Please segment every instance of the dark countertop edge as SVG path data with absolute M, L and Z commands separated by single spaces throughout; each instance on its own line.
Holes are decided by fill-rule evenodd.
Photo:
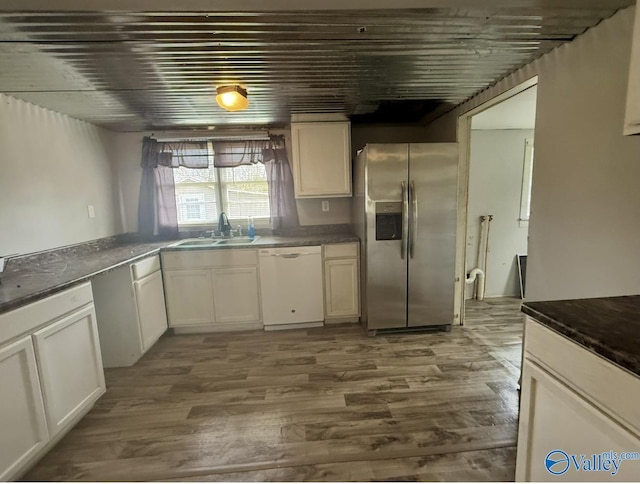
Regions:
M 166 251 L 216 250 L 269 248 L 320 245 L 333 243 L 341 243 L 358 242 L 360 238 L 351 234 L 332 234 L 324 236 L 263 236 L 273 238 L 294 239 L 289 242 L 277 242 L 260 244 L 258 240 L 256 244 L 246 244 L 198 247 L 170 247 L 175 241 L 167 242 L 168 246 L 156 248 L 118 262 L 101 269 L 82 276 L 30 294 L 10 300 L 0 305 L 0 314 L 4 314 L 58 293 L 87 281 L 96 276 L 100 275 L 136 261 Z M 331 239 L 340 239 L 335 242 Z
M 63 291 L 69 288 L 90 280 L 92 278 L 144 258 L 154 255 L 159 254 L 161 248 L 156 248 L 111 265 L 103 269 L 98 270 L 72 280 L 58 284 L 49 288 L 38 291 L 19 298 L 13 299 L 0 305 L 0 314 L 4 314 L 20 308 L 26 305 L 40 300 Z
M 288 238 L 295 239 L 288 242 L 277 242 L 263 243 L 259 240 L 254 243 L 241 244 L 201 246 L 167 246 L 160 249 L 162 252 L 175 251 L 210 250 L 247 249 L 253 249 L 304 246 L 315 246 L 328 244 L 349 243 L 360 242 L 357 236 L 346 236 L 337 235 L 332 238 L 341 240 L 331 240 L 330 236 L 322 238 L 316 238 L 303 239 L 295 237 L 277 237 L 280 238 Z M 270 236 L 264 236 L 265 240 L 268 237 L 273 238 Z
M 521 307 L 521 311 L 530 316 L 540 323 L 559 334 L 564 336 L 574 343 L 599 356 L 604 358 L 609 362 L 626 371 L 640 378 L 640 362 L 636 359 L 628 359 L 613 351 L 600 341 L 564 323 L 544 314 L 544 313 L 530 307 L 524 302 Z

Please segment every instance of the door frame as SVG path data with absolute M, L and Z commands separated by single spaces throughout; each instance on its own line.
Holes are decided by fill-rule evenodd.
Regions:
M 538 84 L 538 76 L 536 75 L 512 88 L 508 89 L 487 101 L 461 114 L 457 121 L 457 141 L 459 145 L 458 210 L 457 209 L 455 280 L 456 288 L 454 296 L 454 321 L 464 326 L 466 282 L 466 251 L 469 173 L 471 152 L 471 121 L 472 117 L 524 91 Z

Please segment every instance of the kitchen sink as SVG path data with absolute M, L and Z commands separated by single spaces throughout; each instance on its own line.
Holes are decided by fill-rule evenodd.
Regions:
M 248 237 L 244 237 L 240 236 L 241 237 L 235 237 L 230 239 L 226 239 L 217 241 L 215 245 L 219 246 L 222 245 L 244 245 L 251 244 L 260 238 L 257 236 L 252 239 Z
M 188 239 L 172 245 L 172 247 L 192 248 L 197 247 L 203 248 L 216 246 L 239 245 L 249 245 L 259 239 L 259 235 L 251 239 L 246 236 L 240 236 L 227 239 Z
M 208 239 L 198 239 L 196 240 L 186 240 L 173 245 L 175 247 L 202 247 L 213 246 L 218 242 L 216 240 Z

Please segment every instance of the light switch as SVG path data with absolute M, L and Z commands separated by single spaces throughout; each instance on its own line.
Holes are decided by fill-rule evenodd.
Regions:
M 325 201 L 327 200 L 323 201 L 322 202 L 322 212 L 329 212 L 329 201 Z
M 95 218 L 95 210 L 93 205 L 88 205 L 87 207 L 89 219 L 90 218 L 92 219 Z

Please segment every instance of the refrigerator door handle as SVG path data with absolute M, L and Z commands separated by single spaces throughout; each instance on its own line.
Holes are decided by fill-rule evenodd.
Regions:
M 402 199 L 403 203 L 402 214 L 403 221 L 402 219 L 401 250 L 401 259 L 405 259 L 406 254 L 408 245 L 408 225 L 409 217 L 408 213 L 409 205 L 408 194 L 407 189 L 405 181 L 401 182 Z
M 410 230 L 410 238 L 409 253 L 409 257 L 413 259 L 414 255 L 414 249 L 417 231 L 418 229 L 418 204 L 415 189 L 415 185 L 413 181 L 410 182 L 409 196 L 411 200 L 412 210 L 412 222 Z

